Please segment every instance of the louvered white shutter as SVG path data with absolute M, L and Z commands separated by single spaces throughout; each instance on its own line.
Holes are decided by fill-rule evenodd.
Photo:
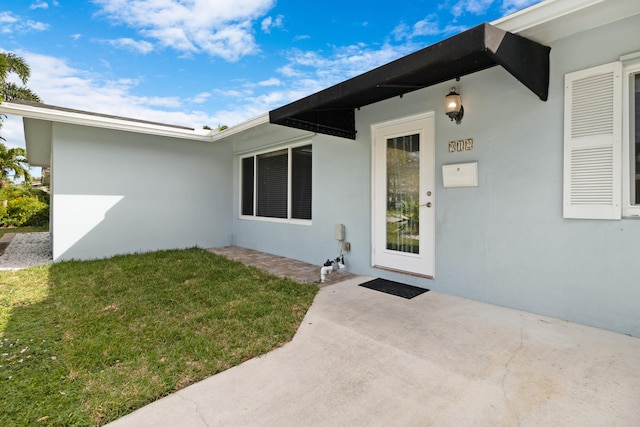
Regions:
M 570 218 L 621 219 L 621 169 L 622 105 L 621 98 L 622 94 L 621 63 L 615 62 L 565 75 L 564 157 L 563 217 Z

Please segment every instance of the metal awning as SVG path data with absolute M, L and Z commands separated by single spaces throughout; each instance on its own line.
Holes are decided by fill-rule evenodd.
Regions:
M 550 48 L 523 37 L 485 23 L 440 42 L 311 95 L 269 112 L 270 122 L 304 130 L 352 139 L 356 137 L 354 109 L 495 66 L 500 65 L 545 102 L 548 96 L 549 76 L 549 56 Z

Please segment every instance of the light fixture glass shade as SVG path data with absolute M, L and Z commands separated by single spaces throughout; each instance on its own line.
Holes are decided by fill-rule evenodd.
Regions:
M 450 92 L 445 98 L 445 113 L 449 114 L 452 113 L 457 114 L 460 110 L 461 102 L 461 98 L 456 92 Z
M 455 120 L 459 124 L 462 118 L 463 112 L 463 108 L 461 103 L 461 99 L 460 95 L 456 92 L 456 88 L 452 87 L 447 95 L 446 94 L 444 108 L 447 115 L 452 121 Z

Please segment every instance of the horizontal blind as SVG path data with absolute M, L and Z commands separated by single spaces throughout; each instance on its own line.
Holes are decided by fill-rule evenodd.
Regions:
M 311 207 L 312 197 L 312 145 L 307 146 L 292 148 L 291 199 L 291 218 L 312 220 L 312 211 Z
M 254 190 L 255 186 L 254 177 L 254 156 L 242 159 L 241 170 L 242 187 L 241 200 L 241 215 L 254 215 Z
M 288 150 L 285 149 L 257 156 L 257 216 L 277 218 L 287 218 L 288 180 Z

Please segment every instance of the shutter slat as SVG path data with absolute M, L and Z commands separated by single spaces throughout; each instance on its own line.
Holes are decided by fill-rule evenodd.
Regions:
M 586 77 L 580 80 L 573 82 L 571 95 L 572 100 L 571 109 L 571 134 L 573 138 L 584 136 L 589 136 L 605 134 L 609 134 L 613 132 L 613 112 L 614 108 L 613 83 L 613 71 Z

